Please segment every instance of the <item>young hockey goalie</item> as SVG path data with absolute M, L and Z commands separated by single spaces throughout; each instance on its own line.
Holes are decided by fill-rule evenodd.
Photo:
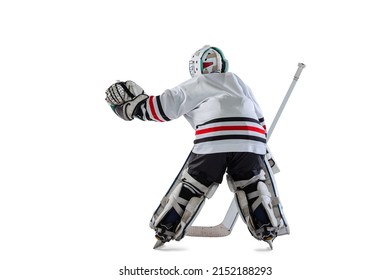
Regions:
M 272 188 L 270 177 L 271 170 L 266 166 L 267 134 L 263 114 L 250 89 L 238 76 L 228 71 L 228 62 L 220 49 L 207 45 L 194 53 L 189 63 L 189 70 L 192 78 L 173 88 L 166 90 L 160 95 L 154 96 L 146 94 L 141 87 L 132 81 L 118 82 L 109 87 L 106 92 L 106 100 L 117 115 L 128 122 L 136 118 L 146 121 L 166 122 L 184 116 L 195 130 L 194 145 L 183 170 L 176 181 L 167 192 L 149 223 L 161 245 L 173 239 L 178 241 L 184 237 L 187 229 L 194 220 L 206 198 L 211 198 L 217 186 L 222 182 L 224 174 L 227 173 L 227 180 L 229 187 L 234 193 L 242 217 L 246 223 L 251 234 L 257 239 L 271 243 L 278 234 L 279 229 L 288 227 L 280 212 L 279 202 Z

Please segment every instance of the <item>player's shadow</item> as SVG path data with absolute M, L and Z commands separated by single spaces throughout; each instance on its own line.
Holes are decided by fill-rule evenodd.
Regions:
M 265 248 L 255 248 L 254 251 L 257 252 L 271 252 L 272 251 L 271 248 L 267 247 L 263 247 Z
M 188 248 L 181 246 L 176 246 L 173 244 L 166 244 L 158 248 L 154 249 L 155 251 L 168 252 L 176 252 L 187 251 L 188 249 Z M 182 245 L 181 243 L 180 245 Z

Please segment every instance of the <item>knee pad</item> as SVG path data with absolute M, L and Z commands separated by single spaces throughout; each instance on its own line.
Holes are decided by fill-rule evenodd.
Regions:
M 192 223 L 201 209 L 205 201 L 205 198 L 211 198 L 215 191 L 218 185 L 214 184 L 208 187 L 202 184 L 195 179 L 185 170 L 179 183 L 179 184 L 173 186 L 163 198 L 158 208 L 154 214 L 150 222 L 150 227 L 156 231 L 156 236 L 165 242 L 174 239 L 178 241 L 184 237 L 186 230 Z M 171 224 L 167 224 L 167 220 L 171 220 Z

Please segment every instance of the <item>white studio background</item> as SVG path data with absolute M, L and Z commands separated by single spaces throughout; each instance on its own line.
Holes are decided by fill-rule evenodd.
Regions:
M 17 1 L 0 2 L 0 85 L 2 99 L 0 114 L 1 135 L 0 158 L 0 279 L 139 279 L 135 276 L 119 276 L 119 268 L 169 268 L 173 267 L 209 269 L 209 274 L 199 279 L 210 279 L 213 266 L 272 266 L 273 274 L 266 279 L 299 279 L 362 278 L 389 279 L 385 258 L 388 248 L 387 170 L 389 154 L 387 129 L 390 62 L 388 32 L 390 24 L 386 1 L 195 1 Z M 219 46 L 229 59 L 231 71 L 239 75 L 253 90 L 270 124 L 291 82 L 299 61 L 307 64 L 269 144 L 282 171 L 276 177 L 285 212 L 291 227 L 291 234 L 276 239 L 273 252 L 264 244 L 253 239 L 240 219 L 230 237 L 213 239 L 186 237 L 180 242 L 172 242 L 160 250 L 153 250 L 154 234 L 148 226 L 149 219 L 179 170 L 192 146 L 193 131 L 183 118 L 167 123 L 124 122 L 115 116 L 104 101 L 106 88 L 117 80 L 131 79 L 143 87 L 148 94 L 157 95 L 189 78 L 187 63 L 193 52 L 205 44 Z M 220 222 L 232 197 L 223 183 L 213 199 L 207 202 L 195 224 L 213 225 Z M 165 279 L 185 279 L 184 275 Z M 256 276 L 238 276 L 249 280 Z

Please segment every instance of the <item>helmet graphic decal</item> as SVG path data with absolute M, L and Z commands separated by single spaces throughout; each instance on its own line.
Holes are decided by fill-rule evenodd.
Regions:
M 213 65 L 213 62 L 204 62 L 203 64 L 203 68 L 206 68 Z

